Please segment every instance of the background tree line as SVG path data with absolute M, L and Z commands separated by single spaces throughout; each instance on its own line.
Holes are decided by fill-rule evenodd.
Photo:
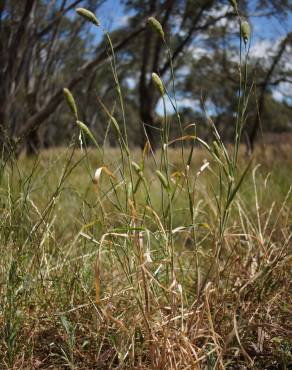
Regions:
M 107 118 L 98 102 L 99 98 L 118 118 L 122 114 L 117 103 L 118 99 L 110 62 L 111 56 L 106 37 L 97 37 L 95 31 L 80 17 L 76 17 L 74 9 L 81 6 L 89 9 L 97 14 L 107 0 L 0 0 L 0 142 L 2 147 L 19 151 L 25 148 L 30 153 L 44 147 L 66 144 L 74 131 L 71 116 L 64 102 L 62 88 L 67 86 L 73 92 L 79 105 L 81 117 L 102 142 L 108 125 Z M 112 30 L 111 35 L 116 54 L 118 73 L 123 92 L 131 145 L 143 146 L 146 133 L 154 147 L 157 139 L 157 130 L 161 119 L 160 96 L 152 85 L 151 72 L 159 73 L 171 93 L 171 66 L 175 75 L 178 108 L 184 124 L 195 122 L 200 135 L 207 135 L 206 113 L 212 118 L 226 141 L 233 132 L 233 121 L 236 109 L 239 81 L 238 64 L 239 28 L 232 0 L 121 0 L 128 22 Z M 288 30 L 271 50 L 258 58 L 250 57 L 248 65 L 252 97 L 248 108 L 246 138 L 252 148 L 260 129 L 267 131 L 283 131 L 291 129 L 291 96 L 275 99 L 275 87 L 284 85 L 288 93 L 292 78 L 292 33 Z M 240 0 L 237 5 L 245 18 L 253 17 L 285 21 L 292 10 L 292 2 L 288 0 Z M 146 22 L 149 16 L 155 16 L 162 24 L 172 56 L 172 66 L 169 57 L 168 48 L 161 38 Z M 110 131 L 108 137 L 110 145 L 116 145 L 114 133 Z M 179 127 L 173 124 L 171 133 L 174 137 L 179 135 Z

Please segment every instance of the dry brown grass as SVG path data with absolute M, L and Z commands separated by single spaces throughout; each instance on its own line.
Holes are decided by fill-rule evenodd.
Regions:
M 173 219 L 174 271 L 172 277 L 166 273 L 169 267 L 167 237 L 168 232 L 160 207 L 159 179 L 152 175 L 155 166 L 150 160 L 145 169 L 145 176 L 150 179 L 152 208 L 143 207 L 143 192 L 139 196 L 135 205 L 131 203 L 126 216 L 104 194 L 111 179 L 104 174 L 99 201 L 86 172 L 87 165 L 97 166 L 94 152 L 75 167 L 81 156 L 77 151 L 69 165 L 72 170 L 57 193 L 56 187 L 69 157 L 61 149 L 42 153 L 38 167 L 32 171 L 32 161 L 22 157 L 17 165 L 20 172 L 7 168 L 2 181 L 1 236 L 1 368 L 26 369 L 216 369 L 288 369 L 292 360 L 291 324 L 291 196 L 287 194 L 291 181 L 291 148 L 283 147 L 275 156 L 275 147 L 269 147 L 264 153 L 258 149 L 253 163 L 261 162 L 262 166 L 249 175 L 232 207 L 230 219 L 225 231 L 220 259 L 216 262 L 214 254 L 218 234 L 217 215 L 212 192 L 216 188 L 214 175 L 207 169 L 196 182 L 195 204 L 196 214 L 194 234 L 187 209 L 188 201 L 183 183 L 178 197 L 173 204 Z M 119 156 L 115 150 L 111 150 L 104 162 L 118 180 Z M 190 169 L 195 175 L 206 156 L 202 150 L 196 150 Z M 169 156 L 173 172 L 182 168 L 176 151 L 170 151 Z M 100 290 L 100 301 L 96 304 L 96 281 Z M 94 267 L 98 257 L 98 273 L 95 278 Z M 238 161 L 243 165 L 246 160 L 243 153 Z M 138 159 L 141 153 L 137 152 L 133 157 Z

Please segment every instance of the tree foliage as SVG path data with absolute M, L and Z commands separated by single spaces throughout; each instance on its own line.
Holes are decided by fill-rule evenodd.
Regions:
M 146 134 L 155 148 L 160 111 L 159 107 L 161 101 L 159 92 L 154 88 L 151 76 L 153 72 L 161 76 L 173 100 L 172 77 L 175 76 L 176 97 L 181 115 L 187 124 L 192 118 L 200 122 L 198 129 L 204 133 L 206 113 L 211 115 L 223 135 L 227 140 L 233 129 L 232 122 L 236 109 L 239 81 L 238 65 L 239 61 L 239 28 L 237 15 L 229 0 L 122 0 L 128 22 L 110 33 L 116 51 L 118 74 L 123 93 L 131 144 L 143 146 Z M 93 131 L 97 131 L 101 141 L 107 129 L 107 119 L 97 103 L 96 95 L 118 116 L 122 114 L 119 107 L 116 88 L 110 63 L 104 63 L 111 55 L 106 36 L 97 46 L 89 25 L 84 19 L 75 15 L 74 9 L 81 6 L 97 13 L 104 0 L 39 0 L 26 0 L 21 2 L 14 0 L 1 1 L 0 12 L 0 76 L 2 82 L 0 88 L 0 124 L 2 144 L 14 147 L 24 141 L 30 151 L 37 148 L 40 143 L 50 145 L 62 144 L 72 132 L 66 109 L 63 105 L 62 88 L 69 87 L 78 97 L 82 118 Z M 260 128 L 265 130 L 286 129 L 291 125 L 291 97 L 287 96 L 282 100 L 276 100 L 275 88 L 291 85 L 291 36 L 288 32 L 260 58 L 250 57 L 248 68 L 250 77 L 251 97 L 247 115 L 247 134 L 252 145 Z M 237 2 L 241 19 L 277 18 L 282 21 L 286 19 L 292 7 L 291 0 L 263 0 L 253 1 L 243 0 Z M 165 39 L 146 22 L 149 17 L 156 17 L 163 29 Z M 109 132 L 109 142 L 115 146 L 114 134 Z M 179 134 L 174 128 L 173 135 Z

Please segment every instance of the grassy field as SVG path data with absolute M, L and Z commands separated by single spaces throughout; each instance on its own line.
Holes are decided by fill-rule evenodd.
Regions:
M 86 153 L 73 148 L 43 152 L 39 157 L 14 159 L 1 170 L 0 195 L 0 231 L 1 285 L 0 318 L 1 326 L 0 369 L 273 369 L 288 369 L 292 364 L 291 250 L 292 222 L 290 185 L 292 181 L 292 146 L 279 145 L 257 150 L 242 182 L 240 177 L 250 160 L 240 149 L 236 175 L 238 180 L 229 179 L 224 169 L 224 153 L 215 157 L 197 145 L 188 164 L 189 148 L 182 157 L 180 149 L 168 151 L 166 169 L 158 151 L 154 158 L 147 152 L 131 151 L 131 166 L 118 149 L 105 149 L 103 157 L 92 150 Z M 229 183 L 236 191 L 231 202 L 228 196 Z
M 130 148 L 124 96 L 119 81 L 116 60 L 110 35 L 104 30 L 108 45 L 116 100 L 107 108 L 97 95 L 98 109 L 102 109 L 108 121 L 103 146 L 97 141 L 86 124 L 80 121 L 81 115 L 70 89 L 64 88 L 64 97 L 72 114 L 72 141 L 67 148 L 40 152 L 40 156 L 15 158 L 9 151 L 20 148 L 27 137 L 11 138 L 9 128 L 0 158 L 0 369 L 84 369 L 198 370 L 225 369 L 292 369 L 292 304 L 291 300 L 292 240 L 291 184 L 292 180 L 292 146 L 285 135 L 283 142 L 257 148 L 251 159 L 241 146 L 245 127 L 251 124 L 248 108 L 257 86 L 249 72 L 250 25 L 239 13 L 236 1 L 231 1 L 239 22 L 238 86 L 233 126 L 226 131 L 234 132 L 233 144 L 227 146 L 204 107 L 204 130 L 210 130 L 207 143 L 197 136 L 197 123 L 182 122 L 176 99 L 173 57 L 161 24 L 151 16 L 147 22 L 162 41 L 168 57 L 171 81 L 167 87 L 155 71 L 147 79 L 163 103 L 163 116 L 159 117 L 155 132 L 160 149 L 153 153 L 147 134 L 154 121 L 137 117 L 145 131 L 145 146 L 143 152 Z M 80 7 L 76 12 L 97 27 L 99 22 L 93 13 Z M 107 147 L 109 131 L 115 135 L 117 149 Z M 180 136 L 175 139 L 171 129 L 174 124 Z M 167 115 L 167 102 L 173 107 L 173 114 Z

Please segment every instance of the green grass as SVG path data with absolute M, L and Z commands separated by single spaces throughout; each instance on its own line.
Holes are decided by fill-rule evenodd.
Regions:
M 8 369 L 218 369 L 289 369 L 292 359 L 291 318 L 291 187 L 291 147 L 267 148 L 254 155 L 252 161 L 245 156 L 240 146 L 251 88 L 248 84 L 248 34 L 246 25 L 241 31 L 245 45 L 240 54 L 240 90 L 235 126 L 234 146 L 227 148 L 211 119 L 207 117 L 213 142 L 207 143 L 195 136 L 194 125 L 185 128 L 176 109 L 175 92 L 172 100 L 159 76 L 154 74 L 153 83 L 164 101 L 170 99 L 174 109 L 176 122 L 170 122 L 165 109 L 160 129 L 160 149 L 154 155 L 148 141 L 143 152 L 133 151 L 128 147 L 127 118 L 124 113 L 124 100 L 117 74 L 115 57 L 110 38 L 106 32 L 112 55 L 111 63 L 122 120 L 118 122 L 109 109 L 99 102 L 109 118 L 109 129 L 114 129 L 119 147 L 115 150 L 100 146 L 86 125 L 80 122 L 73 95 L 65 88 L 65 96 L 73 114 L 83 144 L 89 139 L 96 149 L 77 150 L 80 140 L 74 139 L 67 150 L 44 152 L 37 158 L 12 159 L 1 167 L 0 180 L 1 214 L 0 230 L 1 284 L 1 331 L 0 354 L 1 368 Z M 171 52 L 158 23 L 154 27 L 166 43 L 174 89 L 175 83 Z M 181 138 L 170 137 L 170 127 L 173 123 L 180 126 Z M 181 144 L 179 149 L 172 150 L 173 138 Z
M 252 181 L 251 169 L 232 205 L 229 219 L 224 232 L 223 247 L 217 269 L 210 270 L 214 257 L 218 235 L 218 212 L 214 198 L 217 191 L 216 162 L 211 160 L 210 165 L 197 179 L 194 197 L 195 216 L 193 225 L 190 216 L 188 194 L 184 181 L 172 204 L 173 219 L 174 276 L 171 272 L 171 253 L 166 242 L 168 219 L 163 216 L 161 201 L 161 186 L 151 156 L 145 162 L 145 177 L 148 183 L 152 209 L 146 208 L 147 195 L 141 186 L 136 196 L 136 205 L 126 205 L 121 176 L 118 171 L 121 164 L 119 151 L 108 149 L 103 162 L 115 176 L 116 194 L 108 191 L 113 188 L 106 173 L 101 174 L 99 201 L 87 167 L 92 167 L 91 175 L 101 162 L 91 150 L 86 158 L 77 150 L 69 163 L 70 151 L 66 150 L 43 152 L 38 159 L 23 157 L 4 170 L 0 185 L 1 203 L 0 245 L 1 269 L 1 368 L 70 368 L 74 369 L 115 368 L 205 368 L 223 367 L 232 369 L 247 366 L 255 368 L 288 368 L 291 363 L 291 324 L 287 320 L 291 315 L 289 292 L 291 281 L 291 196 L 285 201 L 292 177 L 291 162 L 279 154 L 277 161 L 271 161 L 268 150 Z M 196 149 L 188 172 L 191 183 L 207 155 L 203 150 Z M 174 172 L 182 168 L 177 151 L 170 151 L 169 156 L 170 166 Z M 95 280 L 96 257 L 99 263 L 100 302 L 96 303 Z M 67 166 L 69 174 L 64 181 L 60 181 Z M 137 152 L 132 155 L 138 161 L 141 154 Z M 242 154 L 240 161 L 242 167 L 246 160 Z M 258 213 L 256 209 L 255 188 L 258 200 Z M 253 168 L 260 159 L 255 156 Z M 148 251 L 153 262 L 147 262 Z M 208 280 L 203 282 L 209 271 Z M 261 332 L 265 337 L 261 342 Z

